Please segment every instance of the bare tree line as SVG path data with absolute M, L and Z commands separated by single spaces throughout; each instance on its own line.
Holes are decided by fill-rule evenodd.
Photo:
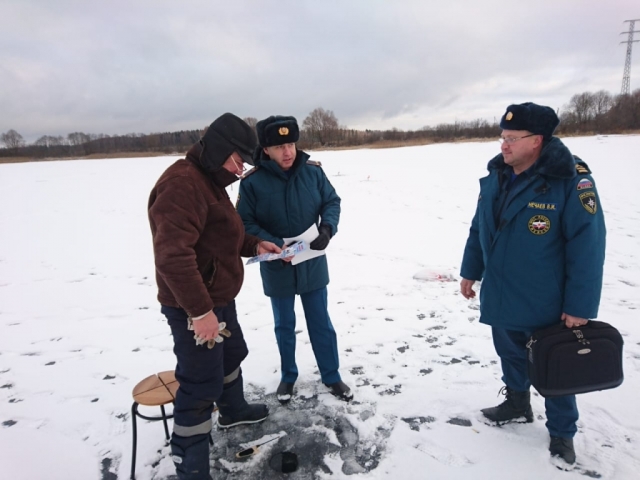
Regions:
M 588 92 L 574 95 L 560 113 L 561 122 L 560 127 L 562 133 L 617 133 L 625 131 L 631 131 L 640 129 L 640 89 L 636 89 L 631 95 L 618 95 L 614 96 L 603 90 L 594 93 Z
M 358 130 L 340 126 L 334 111 L 316 108 L 302 121 L 299 147 L 304 149 L 394 145 L 445 142 L 468 139 L 496 138 L 501 132 L 496 119 L 492 122 L 482 119 L 427 126 L 415 131 L 393 128 L 389 130 Z M 45 135 L 40 137 L 32 145 L 27 145 L 22 136 L 13 129 L 0 135 L 0 140 L 6 148 L 0 148 L 0 157 L 50 158 L 79 157 L 97 154 L 132 153 L 182 153 L 200 138 L 204 130 L 199 130 L 146 134 L 132 134 L 116 136 L 88 134 L 81 132 L 70 133 L 66 137 Z M 604 90 L 577 94 L 558 112 L 561 120 L 557 134 L 592 134 L 615 133 L 640 130 L 640 88 L 629 95 L 612 95 Z M 246 117 L 245 121 L 255 128 L 257 121 L 256 117 Z
M 46 158 L 80 157 L 98 154 L 127 153 L 137 152 L 164 153 L 168 154 L 183 150 L 199 140 L 202 130 L 196 130 L 148 134 L 132 134 L 116 136 L 88 134 L 81 132 L 70 133 L 66 137 L 45 135 L 36 140 L 32 145 L 26 145 L 22 136 L 14 130 L 10 130 L 0 136 L 0 141 L 5 144 L 6 149 L 0 149 L 0 157 L 24 157 L 40 159 Z

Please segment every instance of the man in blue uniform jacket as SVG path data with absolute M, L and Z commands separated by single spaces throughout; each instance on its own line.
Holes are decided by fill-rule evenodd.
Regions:
M 531 103 L 509 106 L 501 119 L 501 153 L 488 163 L 489 175 L 480 180 L 480 195 L 465 249 L 461 270 L 461 294 L 468 299 L 474 297 L 473 283 L 482 280 L 480 295 L 480 321 L 491 326 L 494 344 L 501 361 L 506 400 L 499 406 L 482 410 L 483 415 L 496 425 L 514 421 L 533 422 L 527 367 L 526 343 L 534 331 L 561 321 L 568 327 L 581 326 L 597 316 L 601 293 L 605 250 L 605 224 L 601 205 L 589 167 L 572 154 L 560 140 L 552 135 L 560 120 L 551 108 Z M 576 462 L 573 443 L 578 415 L 575 395 L 545 399 L 547 426 L 550 435 L 550 452 L 570 464 Z
M 299 128 L 295 117 L 272 116 L 257 123 L 259 145 L 254 154 L 255 168 L 245 175 L 240 185 L 237 209 L 244 222 L 246 232 L 283 247 L 285 238 L 297 237 L 319 221 L 319 235 L 309 246 L 315 250 L 325 250 L 337 230 L 340 212 L 340 199 L 324 173 L 319 163 L 309 160 L 309 155 L 295 148 L 299 137 Z M 290 401 L 298 374 L 295 358 L 295 345 L 296 341 L 294 304 L 296 295 L 300 296 L 305 314 L 310 339 L 323 382 L 336 397 L 349 402 L 353 395 L 349 387 L 342 382 L 339 372 L 339 359 L 336 335 L 327 310 L 327 286 L 329 279 L 326 254 L 295 265 L 288 259 L 260 263 L 264 292 L 271 300 L 275 323 L 275 333 L 281 359 L 281 381 L 277 390 L 278 400 L 283 404 Z

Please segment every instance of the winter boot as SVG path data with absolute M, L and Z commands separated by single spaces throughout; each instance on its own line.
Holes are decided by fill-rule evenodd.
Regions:
M 559 457 L 563 459 L 566 463 L 571 465 L 575 463 L 576 457 L 572 438 L 565 438 L 555 437 L 551 436 L 549 450 L 552 457 Z
M 176 473 L 179 480 L 213 480 L 210 474 L 209 455 L 209 442 L 208 435 L 198 435 L 191 437 L 183 437 L 173 434 L 171 441 L 171 455 L 176 469 Z
M 294 383 L 289 383 L 281 381 L 277 389 L 276 394 L 278 400 L 282 405 L 289 403 L 293 396 Z
M 530 423 L 534 421 L 532 409 L 530 403 L 530 392 L 517 392 L 505 386 L 501 388 L 500 393 L 506 395 L 506 400 L 498 406 L 490 408 L 482 409 L 481 411 L 485 417 L 496 424 L 501 425 L 512 422 L 521 423 Z
M 217 422 L 220 429 L 227 429 L 239 425 L 257 423 L 266 419 L 269 413 L 267 405 L 261 404 L 248 404 L 244 398 L 243 383 L 241 375 L 233 385 L 224 389 L 222 394 L 216 403 L 219 409 L 219 413 Z
M 341 381 L 336 382 L 332 384 L 325 384 L 331 391 L 333 395 L 342 400 L 348 402 L 353 399 L 353 393 L 349 387 L 345 383 Z

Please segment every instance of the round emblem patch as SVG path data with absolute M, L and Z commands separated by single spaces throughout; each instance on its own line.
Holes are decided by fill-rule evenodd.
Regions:
M 289 134 L 289 129 L 286 127 L 281 127 L 278 131 L 278 132 L 281 136 L 285 136 Z
M 550 229 L 551 224 L 549 218 L 543 215 L 535 215 L 529 220 L 528 225 L 529 230 L 535 235 L 542 235 L 547 233 Z
M 513 114 L 512 112 L 508 112 L 505 118 L 506 118 L 507 121 L 509 121 L 513 118 Z

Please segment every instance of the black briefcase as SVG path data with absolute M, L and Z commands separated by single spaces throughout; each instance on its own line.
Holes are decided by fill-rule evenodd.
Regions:
M 562 323 L 535 332 L 527 344 L 529 377 L 532 384 L 543 397 L 553 397 L 583 393 L 614 388 L 623 382 L 623 367 L 622 363 L 623 339 L 617 329 L 607 323 L 598 321 L 589 321 L 588 324 L 580 327 L 568 328 Z

